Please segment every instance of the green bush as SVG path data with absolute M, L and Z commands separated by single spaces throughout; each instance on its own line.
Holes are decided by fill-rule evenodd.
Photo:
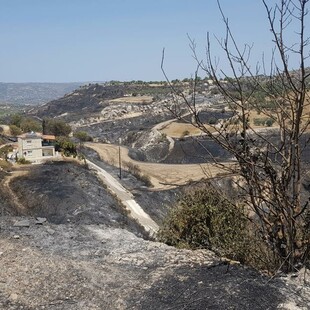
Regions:
M 60 137 L 56 139 L 55 150 L 63 152 L 63 155 L 67 157 L 73 156 L 74 157 L 78 156 L 77 155 L 77 153 L 76 144 L 72 142 L 69 138 L 65 137 Z
M 266 121 L 266 123 L 265 123 L 267 127 L 272 127 L 272 126 L 274 122 L 274 120 L 270 118 L 269 117 Z
M 214 125 L 217 124 L 218 120 L 214 117 L 211 117 L 208 121 L 208 122 L 210 125 Z
M 274 121 L 273 119 L 267 117 L 263 117 L 261 118 L 254 118 L 254 120 L 253 121 L 255 126 L 264 126 L 271 127 L 273 125 Z
M 159 240 L 173 246 L 183 248 L 196 249 L 200 248 L 213 250 L 217 254 L 239 261 L 243 263 L 247 263 L 258 268 L 265 268 L 257 254 L 256 238 L 250 231 L 246 213 L 243 207 L 234 205 L 227 200 L 227 199 L 209 184 L 204 188 L 200 188 L 185 194 L 172 210 L 160 229 L 158 235 Z
M 22 165 L 25 164 L 30 164 L 31 162 L 27 160 L 23 157 L 22 157 L 18 159 L 17 158 L 17 163 Z
M 265 122 L 266 122 L 266 118 L 254 118 L 253 121 L 255 126 L 264 126 Z

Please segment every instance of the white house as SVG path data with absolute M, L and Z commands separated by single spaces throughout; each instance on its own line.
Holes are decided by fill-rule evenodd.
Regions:
M 39 162 L 44 159 L 55 156 L 55 135 L 44 135 L 39 133 L 31 132 L 27 133 L 21 135 L 17 137 L 18 139 L 18 158 L 24 158 L 32 162 Z

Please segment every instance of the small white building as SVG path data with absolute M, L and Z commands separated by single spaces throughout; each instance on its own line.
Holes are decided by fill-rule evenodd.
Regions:
M 27 133 L 21 135 L 17 137 L 18 139 L 18 158 L 24 158 L 29 161 L 34 162 L 39 162 L 43 160 L 48 158 L 55 157 L 55 135 L 44 135 L 39 133 L 31 132 Z

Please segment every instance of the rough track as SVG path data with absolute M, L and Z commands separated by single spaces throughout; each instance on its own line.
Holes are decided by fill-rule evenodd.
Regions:
M 195 181 L 204 178 L 213 177 L 225 172 L 218 167 L 211 163 L 203 164 L 169 164 L 151 163 L 135 161 L 128 156 L 128 149 L 121 146 L 121 153 L 122 163 L 131 162 L 139 167 L 143 174 L 149 176 L 154 187 L 154 189 L 166 189 L 185 184 L 191 180 Z M 118 162 L 115 158 L 118 158 L 119 147 L 115 145 L 98 143 L 86 143 L 85 146 L 93 149 L 98 153 L 102 160 L 106 161 L 111 164 L 117 166 Z
M 98 175 L 102 180 L 108 187 L 110 191 L 111 191 L 119 198 L 123 205 L 125 205 L 127 210 L 130 212 L 130 216 L 134 218 L 151 236 L 155 236 L 159 228 L 158 226 L 134 199 L 133 195 L 127 190 L 111 175 L 103 169 L 98 166 L 90 161 L 86 160 L 90 168 L 95 169 Z

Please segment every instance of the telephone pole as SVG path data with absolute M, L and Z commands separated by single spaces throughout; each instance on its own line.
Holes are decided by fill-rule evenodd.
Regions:
M 122 140 L 123 139 L 119 138 L 119 149 L 118 147 L 119 151 L 119 178 L 122 179 L 122 173 L 121 158 L 121 142 Z

